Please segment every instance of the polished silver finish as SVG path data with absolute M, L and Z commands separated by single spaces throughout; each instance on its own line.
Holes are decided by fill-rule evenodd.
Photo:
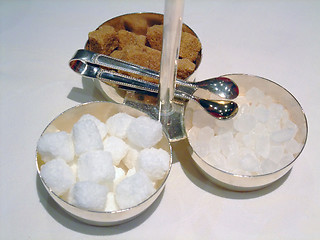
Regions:
M 159 89 L 159 85 L 151 82 L 146 81 L 109 70 L 104 69 L 99 65 L 91 63 L 92 59 L 96 58 L 94 53 L 91 57 L 82 51 L 78 51 L 75 55 L 70 61 L 69 65 L 74 71 L 86 77 L 98 79 L 104 83 L 111 84 L 120 85 L 130 89 L 136 89 L 144 91 L 151 93 L 158 93 Z M 237 112 L 237 104 L 233 102 L 229 101 L 213 100 L 202 99 L 186 92 L 176 89 L 174 94 L 176 97 L 188 100 L 192 99 L 199 103 L 210 115 L 219 119 L 225 119 L 234 117 Z M 79 56 L 84 54 L 85 56 L 79 58 Z
M 112 69 L 120 70 L 136 74 L 153 78 L 158 79 L 160 78 L 160 72 L 150 69 L 128 62 L 108 56 L 101 54 L 96 53 L 83 49 L 79 49 L 75 54 L 72 60 L 78 60 L 102 66 Z M 222 98 L 227 99 L 234 99 L 238 96 L 239 92 L 238 86 L 234 82 L 228 78 L 224 77 L 218 77 L 196 82 L 188 82 L 180 79 L 176 79 L 176 89 L 189 94 L 192 95 L 196 90 L 201 89 L 207 90 L 212 93 Z
M 164 131 L 163 137 L 160 142 L 154 147 L 161 148 L 168 152 L 170 156 L 170 165 L 167 173 L 163 180 L 158 186 L 156 192 L 147 199 L 139 204 L 133 207 L 116 211 L 109 212 L 97 211 L 93 211 L 82 209 L 71 204 L 61 197 L 57 196 L 46 184 L 42 178 L 40 172 L 41 167 L 44 163 L 41 159 L 40 155 L 36 152 L 36 165 L 37 171 L 42 182 L 49 194 L 59 206 L 71 215 L 79 220 L 92 225 L 103 226 L 110 226 L 120 224 L 128 221 L 136 217 L 150 207 L 153 202 L 157 199 L 163 190 L 172 166 L 172 149 Z M 45 129 L 42 134 L 42 135 L 48 132 L 57 130 L 65 131 L 70 133 L 74 124 L 79 120 L 82 115 L 87 114 L 91 114 L 104 122 L 111 116 L 119 112 L 125 112 L 135 117 L 141 116 L 147 114 L 123 104 L 120 104 L 108 102 L 90 102 L 69 109 L 57 116 Z
M 175 95 L 176 97 L 180 97 L 186 99 L 191 99 L 197 102 L 212 116 L 218 119 L 223 120 L 229 119 L 234 117 L 237 114 L 238 110 L 238 106 L 235 101 L 225 100 L 216 100 L 216 101 L 200 98 L 194 95 L 190 95 L 184 92 L 182 92 L 178 90 L 176 90 Z
M 307 120 L 301 106 L 291 93 L 279 85 L 269 80 L 256 76 L 237 74 L 227 75 L 225 76 L 231 79 L 240 87 L 240 95 L 244 95 L 246 91 L 253 87 L 256 87 L 262 90 L 265 94 L 270 96 L 277 102 L 281 103 L 288 111 L 292 120 L 298 127 L 298 131 L 295 139 L 302 144 L 301 150 L 289 164 L 269 174 L 253 175 L 240 175 L 225 171 L 209 164 L 200 157 L 191 146 L 188 149 L 196 165 L 207 178 L 221 186 L 236 191 L 250 191 L 260 189 L 271 184 L 286 174 L 290 170 L 302 151 L 306 143 L 308 130 Z M 186 114 L 184 121 L 187 134 L 192 126 L 192 120 L 190 115 Z M 190 109 L 198 108 L 198 106 L 192 102 L 189 102 L 186 107 L 186 112 Z

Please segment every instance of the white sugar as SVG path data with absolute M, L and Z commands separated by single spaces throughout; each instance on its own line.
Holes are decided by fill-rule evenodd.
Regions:
M 38 143 L 37 148 L 38 151 L 41 156 L 42 160 L 45 162 L 47 162 L 55 158 L 61 158 L 65 160 L 66 162 L 70 162 L 73 160 L 74 156 L 74 147 L 71 135 L 66 132 L 62 131 L 58 132 L 47 133 L 41 136 Z
M 107 198 L 108 190 L 106 186 L 98 184 L 98 183 L 87 181 L 83 181 L 81 182 L 77 182 L 72 189 L 70 193 L 70 197 L 69 199 L 74 205 L 84 209 L 91 210 L 100 211 L 104 211 L 105 209 Z
M 135 146 L 142 148 L 149 148 L 153 146 L 159 142 L 161 140 L 162 136 L 162 127 L 161 123 L 148 117 L 144 116 L 140 116 L 140 117 L 133 119 L 130 124 L 127 131 L 127 135 L 129 142 Z
M 128 151 L 129 148 L 127 144 L 121 139 L 117 137 L 113 136 L 106 138 L 103 143 L 104 147 L 104 150 L 110 152 L 112 156 L 113 162 L 113 163 L 116 167 L 126 155 Z
M 79 181 L 91 181 L 99 183 L 108 183 L 112 182 L 115 177 L 115 173 L 111 153 L 104 151 L 92 151 L 83 154 L 79 156 L 78 163 L 78 177 Z
M 143 171 L 139 171 L 133 175 L 124 179 L 117 186 L 115 192 L 115 196 L 116 202 L 120 208 L 120 209 L 124 209 L 128 208 L 133 207 L 140 203 L 146 199 L 153 194 L 155 190 L 151 181 L 148 177 Z
M 73 138 L 75 150 L 75 152 L 78 156 L 88 151 L 97 150 L 101 150 L 103 149 L 103 145 L 100 133 L 94 121 L 90 119 L 86 119 L 84 120 L 78 121 L 78 122 L 74 124 L 72 131 Z
M 110 135 L 115 136 L 121 138 L 126 138 L 127 136 L 127 130 L 132 121 L 135 118 L 125 113 L 118 113 L 108 118 L 108 120 L 106 122 L 106 126 Z
M 255 126 L 256 121 L 254 116 L 250 114 L 243 114 L 235 117 L 233 123 L 235 129 L 240 132 L 248 132 L 254 128 Z
M 42 160 L 46 163 L 41 168 L 40 175 L 51 190 L 74 205 L 84 209 L 99 211 L 114 211 L 136 205 L 147 199 L 155 191 L 155 187 L 167 175 L 170 165 L 170 155 L 165 150 L 153 148 L 162 138 L 162 124 L 146 116 L 135 118 L 124 113 L 118 113 L 106 120 L 106 124 L 92 115 L 88 114 L 83 115 L 74 125 L 71 134 L 54 129 L 54 131 L 43 135 L 39 140 L 37 148 Z M 206 128 L 200 134 L 207 134 Z M 211 135 L 215 136 L 212 128 Z
M 288 129 L 283 129 L 276 131 L 271 134 L 271 140 L 275 143 L 279 144 L 280 143 L 288 142 L 289 141 L 294 137 L 295 133 L 295 129 L 291 128 L 286 128 Z
M 63 159 L 58 158 L 50 161 L 43 165 L 42 165 L 41 169 L 40 174 L 47 186 L 55 193 L 59 196 L 60 196 L 67 192 L 74 183 L 75 182 L 75 178 L 74 174 L 72 170 L 66 163 Z
M 131 147 L 129 147 L 128 151 L 125 157 L 124 157 L 122 161 L 123 161 L 124 165 L 129 169 L 133 168 L 134 166 L 135 168 L 136 161 L 138 157 L 139 153 L 140 152 L 135 149 Z
M 115 196 L 114 192 L 109 192 L 107 195 L 107 201 L 105 211 L 109 212 L 116 211 L 119 209 L 119 208 L 116 203 L 115 198 Z
M 241 96 L 236 99 L 239 106 L 238 114 L 232 119 L 227 121 L 216 120 L 211 118 L 211 122 L 208 123 L 202 116 L 201 112 L 206 112 L 201 109 L 194 110 L 192 121 L 193 125 L 188 132 L 188 139 L 194 151 L 202 158 L 210 164 L 223 170 L 238 174 L 242 174 L 253 175 L 271 172 L 288 164 L 294 159 L 295 155 L 301 151 L 302 145 L 294 139 L 298 129 L 296 124 L 290 120 L 289 112 L 281 104 L 277 103 L 269 96 L 264 94 L 260 89 L 254 87 L 246 92 L 245 96 Z
M 107 129 L 105 123 L 102 122 L 94 116 L 90 114 L 86 114 L 82 116 L 79 120 L 80 121 L 89 119 L 93 121 L 97 127 L 101 137 L 101 139 L 105 139 L 103 138 L 105 137 L 107 133 Z
M 162 149 L 159 149 L 151 148 L 149 149 L 145 149 L 140 152 L 137 160 L 136 169 L 139 170 L 143 170 L 152 181 L 155 181 L 163 179 L 169 168 L 170 160 L 170 156 L 167 152 Z

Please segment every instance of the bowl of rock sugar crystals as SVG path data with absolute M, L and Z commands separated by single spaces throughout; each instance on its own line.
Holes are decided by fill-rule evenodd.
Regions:
M 41 135 L 37 144 L 36 163 L 38 173 L 43 184 L 52 198 L 67 212 L 79 220 L 92 225 L 105 226 L 117 225 L 130 220 L 136 217 L 152 205 L 164 189 L 166 180 L 171 169 L 172 159 L 171 147 L 163 131 L 161 123 L 148 117 L 145 113 L 125 105 L 107 102 L 90 102 L 69 109 L 57 116 L 46 128 Z
M 299 103 L 291 93 L 276 83 L 260 77 L 241 74 L 225 75 L 239 86 L 239 95 L 234 101 L 239 105 L 239 111 L 233 119 L 223 120 L 214 119 L 196 104 L 191 101 L 186 105 L 185 120 L 185 125 L 190 145 L 189 151 L 196 165 L 205 176 L 215 183 L 230 190 L 241 191 L 250 191 L 260 189 L 271 184 L 283 176 L 290 170 L 306 144 L 308 127 L 306 117 Z

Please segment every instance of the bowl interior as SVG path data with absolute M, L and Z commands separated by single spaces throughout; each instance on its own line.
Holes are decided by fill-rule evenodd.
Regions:
M 240 74 L 234 74 L 230 75 L 224 75 L 234 81 L 239 86 L 239 96 L 243 96 L 250 88 L 255 87 L 263 91 L 265 95 L 269 95 L 274 99 L 275 103 L 280 103 L 286 108 L 290 115 L 290 119 L 298 126 L 298 130 L 296 134 L 295 139 L 301 144 L 301 148 L 299 152 L 291 162 L 272 172 L 264 174 L 253 175 L 241 174 L 236 174 L 213 165 L 203 160 L 196 151 L 192 147 L 192 143 L 190 150 L 193 158 L 196 164 L 200 169 L 208 178 L 224 187 L 234 190 L 254 190 L 265 186 L 273 182 L 278 179 L 291 169 L 294 162 L 302 151 L 306 142 L 308 129 L 306 117 L 300 105 L 293 95 L 281 86 L 269 80 L 255 76 Z M 192 127 L 192 111 L 201 109 L 198 105 L 190 101 L 186 106 L 185 119 L 185 129 L 189 138 L 189 131 Z M 204 97 L 208 97 L 208 95 L 201 95 Z M 234 102 L 238 102 L 236 98 Z
M 36 165 L 38 173 L 42 182 L 52 198 L 66 211 L 73 216 L 78 219 L 89 224 L 105 226 L 120 224 L 129 220 L 137 216 L 145 210 L 157 199 L 164 187 L 167 178 L 171 169 L 172 159 L 171 147 L 163 131 L 163 136 L 159 143 L 154 146 L 156 148 L 161 148 L 168 152 L 170 156 L 170 164 L 169 169 L 162 181 L 158 184 L 156 192 L 147 199 L 136 206 L 127 209 L 123 209 L 116 211 L 109 212 L 97 211 L 92 211 L 79 208 L 67 202 L 64 198 L 57 195 L 48 187 L 42 178 L 40 172 L 41 167 L 44 163 L 41 159 L 40 155 L 36 152 Z M 70 133 L 74 124 L 85 114 L 90 114 L 104 122 L 113 115 L 120 112 L 124 112 L 134 117 L 138 117 L 146 114 L 136 109 L 120 104 L 108 102 L 90 102 L 69 109 L 57 116 L 45 129 L 42 134 L 42 135 L 49 132 L 55 132 L 58 130 Z

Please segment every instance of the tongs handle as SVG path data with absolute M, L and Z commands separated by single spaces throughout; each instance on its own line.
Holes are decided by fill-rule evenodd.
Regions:
M 132 77 L 119 73 L 101 68 L 99 65 L 93 64 L 84 60 L 80 60 L 75 58 L 72 58 L 69 63 L 70 67 L 77 73 L 90 78 L 95 78 L 105 83 L 110 84 L 114 84 L 131 88 L 145 91 L 153 93 L 158 93 L 159 89 L 159 85 L 154 83 L 145 81 L 137 78 Z

